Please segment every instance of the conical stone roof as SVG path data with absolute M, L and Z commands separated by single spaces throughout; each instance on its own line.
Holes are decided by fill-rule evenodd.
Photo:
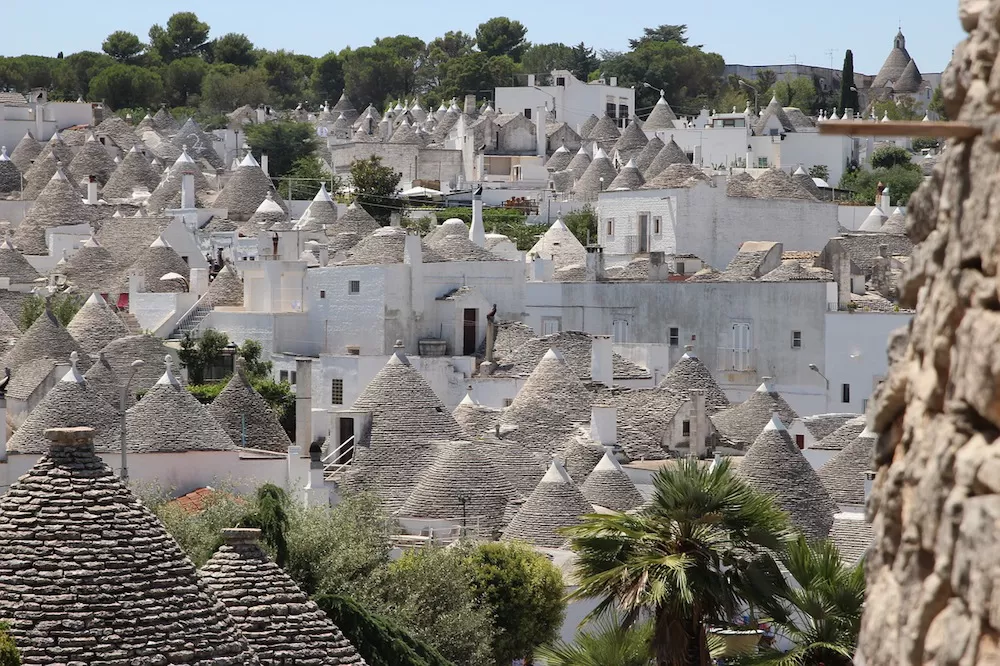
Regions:
M 123 320 L 114 313 L 103 299 L 98 294 L 93 293 L 65 328 L 78 342 L 82 350 L 88 354 L 96 354 L 108 344 L 114 340 L 127 336 L 128 332 Z M 57 427 L 57 423 L 49 427 Z
M 663 148 L 665 144 L 658 136 L 653 136 L 634 159 L 636 166 L 643 175 Z
M 84 223 L 92 221 L 95 212 L 86 206 L 63 172 L 58 168 L 16 230 L 13 239 L 14 245 L 24 253 L 32 255 L 47 255 L 49 252 L 45 237 L 46 230 L 52 227 Z
M 233 449 L 235 445 L 225 430 L 189 392 L 181 386 L 172 371 L 172 357 L 168 357 L 167 369 L 161 377 L 126 414 L 126 435 L 129 449 L 138 453 L 155 453 L 197 451 L 220 451 Z
M 885 223 L 878 229 L 878 233 L 898 235 L 906 235 L 906 216 L 898 206 L 889 216 Z
M 234 618 L 241 632 L 263 664 L 308 664 L 314 666 L 365 665 L 364 660 L 340 630 L 298 586 L 293 579 L 268 557 L 259 544 L 260 529 L 224 529 L 223 534 L 224 543 L 200 570 L 201 578 Z
M 21 336 L 21 332 L 17 325 L 4 310 L 0 307 L 0 357 L 6 354 L 14 345 Z
M 419 481 L 398 512 L 400 516 L 419 518 L 442 519 L 468 517 L 467 525 L 479 525 L 482 537 L 489 538 L 500 531 L 505 508 L 516 494 L 509 477 L 490 461 L 489 451 L 471 441 L 455 441 L 439 444 L 433 463 L 421 474 Z
M 770 382 L 766 379 L 745 402 L 718 413 L 711 417 L 714 425 L 719 432 L 737 446 L 748 446 L 752 444 L 763 429 L 770 422 L 772 413 L 777 412 L 785 426 L 790 425 L 798 416 L 782 397 L 770 386 Z
M 660 98 L 645 121 L 643 127 L 644 131 L 660 131 L 674 129 L 673 121 L 678 120 L 665 98 L 662 90 Z
M 405 243 L 408 232 L 400 227 L 379 227 L 379 229 L 361 239 L 351 250 L 347 259 L 339 263 L 343 265 L 374 265 L 403 263 L 405 258 Z M 433 263 L 445 261 L 432 246 L 422 242 L 422 263 Z
M 535 488 L 546 472 L 546 467 L 540 455 L 532 453 L 516 442 L 505 440 L 497 440 L 491 436 L 474 442 L 485 451 L 487 456 L 500 471 L 507 476 L 518 497 L 527 497 Z
M 301 221 L 310 220 L 322 227 L 333 225 L 337 222 L 337 208 L 336 204 L 326 188 L 325 183 L 321 183 L 321 187 L 301 217 Z
M 57 161 L 67 165 L 73 158 L 73 152 L 63 139 L 60 133 L 57 130 L 42 148 L 38 158 L 43 158 L 51 154 Z
M 778 506 L 789 514 L 791 524 L 811 539 L 824 539 L 829 534 L 837 508 L 816 472 L 798 449 L 779 418 L 775 413 L 743 457 L 738 472 L 754 489 L 773 497 Z
M 684 354 L 661 381 L 658 385 L 658 389 L 668 391 L 685 400 L 690 400 L 690 390 L 697 389 L 705 391 L 705 408 L 710 414 L 730 407 L 730 403 L 724 392 L 719 386 L 709 370 L 689 346 Z
M 60 162 L 52 153 L 40 155 L 24 175 L 24 186 L 22 192 L 22 199 L 31 200 L 36 200 L 40 198 L 42 192 L 61 165 L 65 166 L 65 163 Z
M 345 91 L 335 105 L 330 109 L 333 114 L 343 114 L 346 119 L 352 122 L 358 118 L 359 114 Z M 368 107 L 373 110 L 373 107 Z
M 727 196 L 732 197 L 755 198 L 754 186 L 755 180 L 751 175 L 745 172 L 741 172 L 727 176 L 726 183 L 726 192 Z
M 106 200 L 119 199 L 131 199 L 136 187 L 146 187 L 151 193 L 156 189 L 160 182 L 159 174 L 154 170 L 143 154 L 133 146 L 126 154 L 106 183 L 102 191 L 102 195 Z
M 588 138 L 594 127 L 598 124 L 599 120 L 597 116 L 592 114 L 580 125 L 579 136 L 583 138 Z
M 139 274 L 143 279 L 143 291 L 147 293 L 172 293 L 183 292 L 187 290 L 183 280 L 162 280 L 161 278 L 169 273 L 177 273 L 186 280 L 190 278 L 190 267 L 162 237 L 156 240 L 143 252 L 132 266 L 128 269 L 127 274 Z M 127 284 L 123 286 L 123 292 L 128 290 Z
M 567 537 L 559 533 L 560 529 L 581 523 L 581 517 L 593 513 L 593 508 L 567 474 L 558 461 L 553 461 L 545 475 L 504 530 L 501 539 L 505 541 L 521 541 L 538 547 L 557 548 L 563 547 L 567 541 Z
M 120 418 L 118 410 L 90 385 L 76 367 L 78 357 L 73 356 L 71 367 L 28 415 L 27 419 L 14 433 L 8 443 L 8 451 L 24 454 L 43 454 L 48 451 L 50 442 L 45 436 L 45 431 L 50 428 L 73 427 L 88 427 L 94 429 L 95 449 L 102 452 L 120 451 Z
M 69 288 L 75 293 L 84 295 L 95 293 L 104 294 L 117 293 L 122 281 L 123 268 L 107 249 L 98 243 L 95 238 L 91 238 L 65 261 L 60 261 L 54 269 L 52 273 L 64 275 Z
M 421 473 L 433 460 L 432 441 L 456 441 L 462 439 L 461 428 L 419 372 L 411 365 L 399 346 L 387 363 L 371 381 L 354 403 L 353 409 L 371 412 L 371 424 L 367 447 L 357 447 L 347 485 L 375 490 L 391 510 L 398 508 L 413 489 Z
M 11 153 L 10 157 L 19 170 L 21 174 L 25 174 L 31 167 L 33 161 L 41 154 L 42 146 L 29 131 L 25 134 Z
M 640 154 L 649 141 L 639 124 L 633 120 L 628 124 L 615 144 L 613 150 L 613 154 L 617 155 L 618 163 L 623 165 Z
M 215 206 L 219 208 L 227 208 L 229 219 L 239 221 L 246 220 L 250 218 L 270 192 L 277 203 L 287 212 L 287 206 L 280 196 L 274 190 L 271 180 L 263 171 L 252 155 L 248 153 L 229 181 L 223 188 L 215 202 Z
M 913 58 L 907 64 L 900 76 L 895 82 L 893 88 L 894 93 L 906 93 L 911 94 L 919 91 L 923 78 Z
M 884 88 L 889 84 L 898 81 L 909 63 L 912 59 L 905 47 L 905 39 L 900 30 L 895 37 L 893 47 L 872 83 L 871 87 L 875 89 Z
M 645 184 L 645 180 L 636 165 L 634 159 L 630 159 L 606 189 L 609 190 L 631 190 L 640 188 Z
M 859 227 L 859 231 L 877 232 L 888 219 L 887 217 L 878 206 L 875 206 Z
M 757 177 L 751 188 L 754 197 L 762 199 L 794 199 L 810 201 L 817 200 L 810 192 L 804 189 L 783 170 L 776 168 L 770 168 Z
M 854 418 L 848 420 L 834 430 L 811 447 L 813 449 L 831 451 L 840 451 L 850 444 L 865 430 L 866 420 L 863 415 L 859 415 Z
M 37 271 L 24 257 L 21 253 L 14 249 L 9 241 L 5 240 L 0 245 L 0 277 L 8 278 L 12 284 L 31 284 L 41 276 Z
M 710 182 L 709 177 L 699 168 L 690 164 L 671 164 L 662 170 L 655 178 L 647 179 L 647 183 L 643 187 L 647 189 L 670 189 L 691 187 L 703 182 Z
M 574 435 L 570 437 L 566 446 L 556 456 L 561 460 L 566 472 L 575 483 L 582 484 L 589 474 L 593 471 L 604 455 L 604 448 L 591 440 L 587 432 L 579 425 Z
M 584 174 L 590 165 L 592 160 L 590 155 L 583 146 L 573 157 L 565 169 L 574 173 L 574 179 L 579 180 Z
M 189 118 L 171 139 L 171 144 L 177 148 L 185 148 L 193 158 L 203 160 L 216 169 L 226 168 L 224 162 L 214 148 L 214 138 L 203 131 L 194 118 Z
M 611 142 L 612 144 L 620 138 L 621 133 L 615 122 L 612 118 L 605 114 L 600 118 L 587 135 L 584 135 L 587 139 L 601 143 L 607 142 Z
M 874 469 L 874 453 L 877 436 L 866 427 L 861 433 L 825 463 L 818 471 L 820 479 L 835 502 L 842 505 L 864 506 L 865 502 L 865 473 Z
M 658 175 L 667 167 L 674 164 L 690 165 L 691 163 L 687 156 L 676 142 L 672 136 L 670 142 L 666 143 L 650 164 L 643 175 L 647 182 L 653 179 Z
M 602 148 L 598 148 L 592 161 L 576 184 L 575 189 L 577 196 L 583 199 L 590 200 L 596 199 L 600 193 L 608 188 L 619 174 L 605 152 Z
M 129 123 L 124 119 L 115 115 L 111 115 L 100 123 L 95 129 L 95 133 L 109 137 L 113 144 L 123 151 L 129 149 L 139 141 L 138 135 Z
M 288 213 L 274 200 L 272 192 L 267 192 L 266 196 L 248 221 L 246 227 L 259 230 L 264 229 L 269 231 L 290 230 L 293 226 L 290 221 Z
M 100 142 L 99 143 L 91 132 L 83 145 L 69 163 L 68 172 L 74 183 L 81 183 L 87 181 L 90 176 L 94 176 L 102 186 L 107 182 L 117 166 L 111 156 Z
M 566 169 L 572 160 L 574 155 L 562 144 L 560 147 L 556 149 L 551 157 L 546 161 L 545 166 L 549 171 L 561 171 Z
M 361 236 L 365 236 L 381 228 L 381 226 L 359 203 L 353 202 L 347 207 L 344 215 L 340 216 L 335 225 L 326 227 L 328 236 L 335 236 L 341 233 L 355 233 Z
M 98 352 L 98 357 L 94 362 L 92 366 L 84 375 L 89 387 L 107 403 L 116 408 L 116 414 L 120 404 L 120 386 L 124 383 L 108 362 L 103 352 Z M 127 396 L 126 409 L 135 403 L 134 394 Z
M 161 378 L 165 354 L 175 356 L 177 352 L 163 344 L 162 340 L 152 335 L 141 334 L 128 336 L 112 341 L 101 351 L 106 361 L 117 377 L 128 377 L 131 370 L 131 363 L 137 359 L 143 360 L 144 364 L 135 374 L 130 385 L 133 394 L 140 394 L 149 390 Z M 92 376 L 88 373 L 87 378 L 99 390 L 103 392 L 113 390 L 103 385 L 101 376 Z M 118 388 L 114 388 L 115 396 Z
M 795 132 L 795 127 L 782 106 L 775 96 L 768 105 L 762 112 L 755 124 L 753 130 L 755 135 L 762 136 L 766 128 L 768 120 L 772 117 L 777 118 L 782 131 L 791 132 Z
M 643 504 L 644 499 L 618 462 L 609 451 L 605 451 L 601 460 L 587 477 L 581 487 L 581 492 L 589 503 L 619 512 L 625 512 L 633 509 Z
M 183 176 L 187 173 L 192 174 L 194 178 L 196 206 L 200 207 L 206 202 L 205 195 L 214 190 L 202 171 L 186 151 L 182 151 L 168 171 L 166 177 L 162 179 L 146 202 L 147 209 L 151 211 L 159 211 L 169 208 L 180 208 L 182 203 L 182 192 Z
M 21 190 L 21 173 L 16 164 L 11 160 L 6 151 L 6 145 L 0 148 L 0 193 L 7 193 Z
M 225 430 L 235 445 L 286 453 L 291 443 L 277 416 L 259 393 L 254 389 L 240 368 L 232 377 L 223 390 L 207 408 L 208 412 Z
M 162 106 L 151 119 L 154 127 L 157 131 L 169 136 L 177 132 L 181 128 L 176 119 Z
M 194 566 L 156 517 L 130 492 L 95 453 L 90 429 L 49 431 L 53 440 L 47 453 L 0 498 L 0 616 L 11 622 L 11 634 L 26 664 L 126 662 L 208 666 L 256 665 L 258 661 L 227 611 L 197 575 Z M 31 601 L 24 596 L 31 589 Z
M 568 366 L 560 353 L 550 349 L 542 358 L 501 418 L 501 426 L 518 429 L 509 436 L 533 452 L 554 453 L 558 445 L 577 428 L 575 424 L 589 420 L 592 398 L 590 393 Z
M 79 367 L 85 371 L 91 364 L 89 358 L 85 355 L 77 342 L 58 321 L 48 306 L 44 311 L 16 342 L 3 358 L 0 367 L 9 367 L 12 372 L 12 378 L 7 388 L 9 396 L 26 398 L 48 375 L 52 368 L 59 363 L 65 363 L 75 351 L 79 357 Z
M 586 262 L 586 250 L 577 238 L 568 228 L 560 217 L 549 228 L 527 253 L 531 255 L 554 260 L 556 269 Z
M 231 306 L 238 307 L 244 304 L 244 287 L 243 282 L 231 266 L 227 263 L 215 277 L 202 300 L 202 304 L 210 306 Z
M 476 438 L 493 434 L 499 421 L 502 410 L 489 407 L 479 404 L 468 393 L 451 413 L 467 437 Z

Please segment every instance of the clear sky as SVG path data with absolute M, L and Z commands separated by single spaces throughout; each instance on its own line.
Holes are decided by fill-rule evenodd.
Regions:
M 833 67 L 840 68 L 846 48 L 854 50 L 856 72 L 876 74 L 886 56 L 900 22 L 907 39 L 907 48 L 922 72 L 939 72 L 946 66 L 955 45 L 963 38 L 955 0 L 821 0 L 798 2 L 767 0 L 688 0 L 684 2 L 617 2 L 605 0 L 506 0 L 502 2 L 463 2 L 432 0 L 345 0 L 288 3 L 271 0 L 215 0 L 208 2 L 137 2 L 133 0 L 99 0 L 93 7 L 78 0 L 0 0 L 3 34 L 0 40 L 0 55 L 72 53 L 81 50 L 99 50 L 104 37 L 118 28 L 134 32 L 145 41 L 150 24 L 162 23 L 175 11 L 194 11 L 211 26 L 212 37 L 231 32 L 244 32 L 257 46 L 315 55 L 370 43 L 374 37 L 407 34 L 427 40 L 453 29 L 473 33 L 478 23 L 498 14 L 519 20 L 528 27 L 528 39 L 534 43 L 562 42 L 572 44 L 582 41 L 597 48 L 627 50 L 627 38 L 642 34 L 642 28 L 663 23 L 688 24 L 691 41 L 723 55 L 727 63 L 770 64 L 802 63 L 829 66 L 833 52 Z

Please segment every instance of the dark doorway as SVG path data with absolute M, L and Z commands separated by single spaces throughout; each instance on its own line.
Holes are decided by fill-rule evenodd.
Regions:
M 353 459 L 353 455 L 356 445 L 356 441 L 350 439 L 354 436 L 354 419 L 341 417 L 339 420 L 339 431 L 341 446 L 340 448 L 341 452 L 334 464 L 345 464 L 349 462 Z M 349 444 L 345 445 L 349 440 L 351 440 Z
M 648 245 L 649 223 L 649 218 L 647 214 L 640 214 L 638 218 L 638 253 L 647 253 L 649 250 Z
M 477 328 L 478 310 L 471 308 L 464 309 L 463 334 L 463 355 L 474 355 L 478 344 Z

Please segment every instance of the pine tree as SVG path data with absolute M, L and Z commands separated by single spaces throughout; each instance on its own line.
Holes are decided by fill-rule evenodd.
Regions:
M 855 87 L 854 78 L 854 74 L 853 53 L 849 48 L 845 54 L 841 80 L 841 95 L 840 100 L 841 112 L 849 108 L 857 112 L 859 111 L 859 99 L 857 89 L 851 90 Z

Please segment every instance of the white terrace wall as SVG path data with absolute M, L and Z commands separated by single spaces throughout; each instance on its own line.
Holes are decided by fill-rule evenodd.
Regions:
M 428 149 L 412 144 L 349 143 L 329 146 L 334 172 L 340 174 L 348 173 L 351 163 L 358 159 L 366 159 L 374 155 L 382 157 L 383 166 L 388 166 L 403 175 L 399 186 L 403 189 L 408 189 L 414 179 L 435 180 L 445 183 L 454 183 L 462 172 L 462 152 L 458 150 Z

